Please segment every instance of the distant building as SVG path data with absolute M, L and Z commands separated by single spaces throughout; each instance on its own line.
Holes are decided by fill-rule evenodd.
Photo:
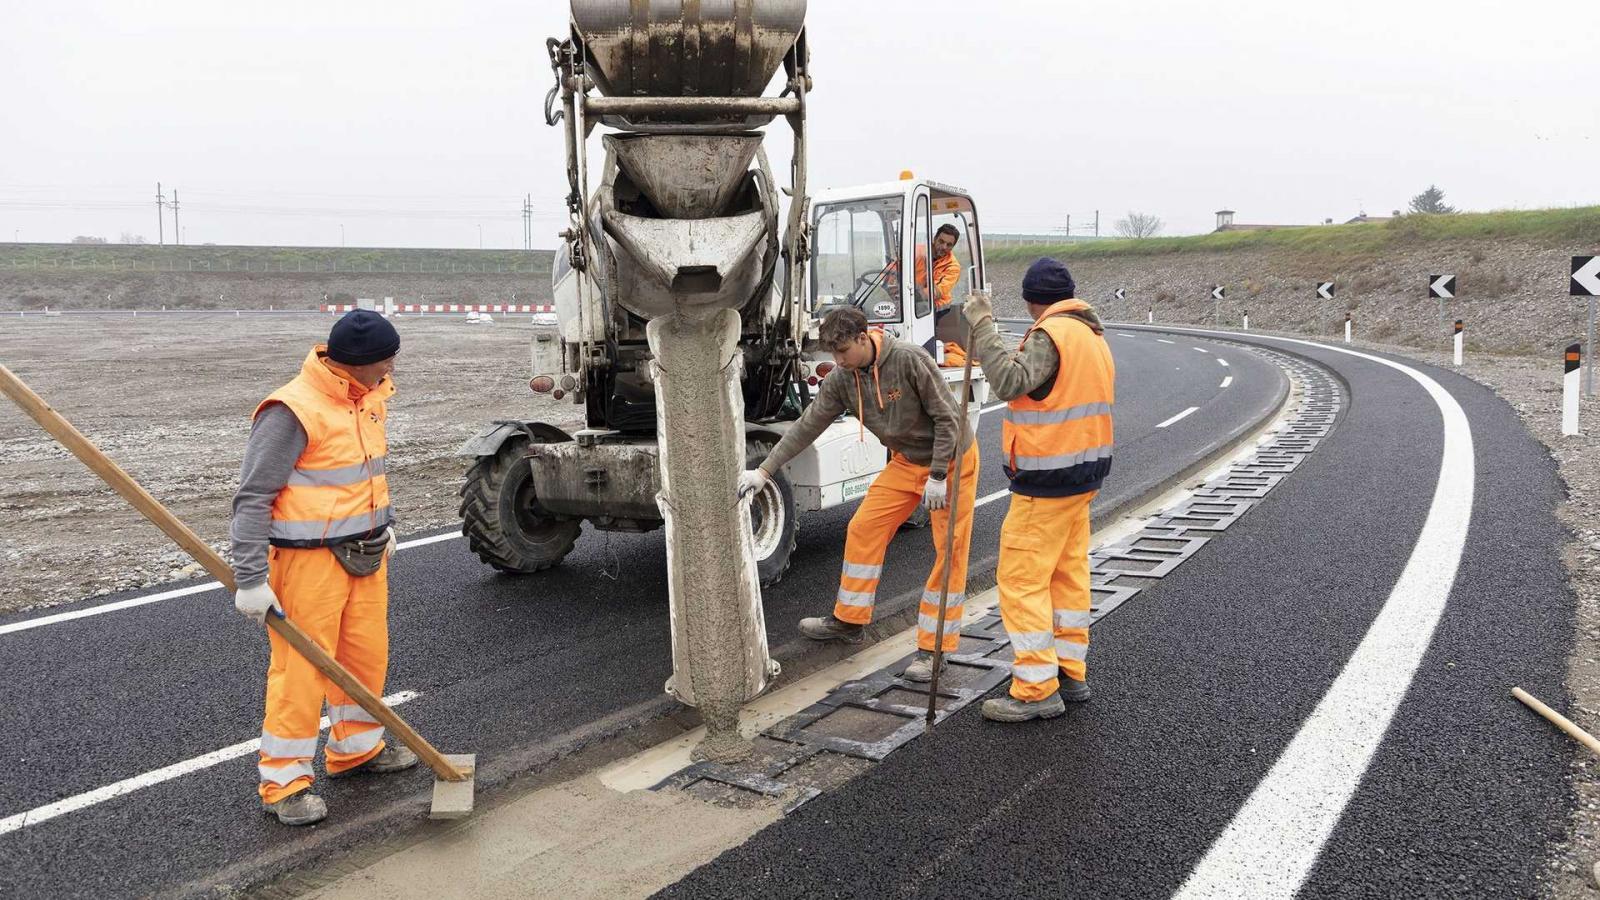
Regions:
M 1234 218 L 1236 211 L 1224 209 L 1216 211 L 1216 227 L 1213 232 L 1267 230 L 1282 228 L 1304 227 L 1299 225 L 1261 224 L 1255 224 L 1237 223 Z
M 1347 220 L 1345 224 L 1353 224 L 1379 222 L 1383 222 L 1388 221 L 1392 218 L 1397 218 L 1400 214 L 1398 210 L 1395 210 L 1392 216 L 1370 216 L 1364 211 L 1360 212 L 1356 217 Z

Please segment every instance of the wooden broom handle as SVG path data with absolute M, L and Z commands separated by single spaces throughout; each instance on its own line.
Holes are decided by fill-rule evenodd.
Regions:
M 0 363 L 0 390 L 61 444 L 204 567 L 229 592 L 236 590 L 231 567 L 185 524 L 5 366 Z M 444 780 L 461 781 L 470 776 L 447 761 L 444 756 L 301 629 L 278 614 L 268 612 L 266 624 L 423 759 Z

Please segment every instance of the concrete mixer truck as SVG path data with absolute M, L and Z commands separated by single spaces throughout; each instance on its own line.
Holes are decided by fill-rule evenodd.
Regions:
M 532 419 L 492 423 L 461 451 L 474 460 L 461 491 L 463 530 L 472 551 L 501 572 L 532 573 L 556 565 L 571 551 L 585 521 L 598 530 L 640 532 L 666 526 L 675 667 L 667 691 L 707 713 L 758 694 L 776 670 L 767 655 L 758 588 L 781 578 L 794 551 L 797 514 L 853 502 L 888 461 L 884 447 L 843 419 L 752 499 L 734 501 L 737 473 L 763 458 L 809 401 L 811 390 L 834 364 L 815 342 L 816 320 L 834 304 L 855 304 L 877 326 L 942 356 L 947 342 L 965 339 L 960 315 L 942 304 L 983 282 L 984 257 L 976 205 L 964 189 L 912 177 L 812 194 L 807 182 L 807 106 L 812 85 L 804 28 L 805 0 L 729 0 L 718 4 L 637 0 L 573 0 L 568 36 L 547 41 L 556 83 L 546 100 L 546 120 L 565 135 L 568 218 L 552 276 L 558 327 L 533 334 L 531 391 L 582 406 L 585 426 L 572 432 Z M 930 286 L 927 253 L 945 224 L 957 228 L 961 281 L 945 298 Z M 793 132 L 787 185 L 776 183 L 761 129 L 781 116 Z M 590 190 L 591 140 L 600 131 L 597 186 Z M 978 375 L 969 407 L 975 420 L 987 393 Z M 950 369 L 946 381 L 959 393 L 960 369 Z

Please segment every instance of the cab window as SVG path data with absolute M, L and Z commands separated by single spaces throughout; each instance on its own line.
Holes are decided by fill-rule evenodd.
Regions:
M 933 305 L 931 290 L 929 255 L 932 242 L 928 200 L 926 196 L 919 196 L 917 200 L 913 240 L 915 257 L 914 267 L 915 277 L 915 314 L 918 320 L 932 314 Z
M 819 315 L 831 306 L 852 305 L 863 310 L 872 323 L 899 322 L 902 318 L 896 273 L 901 221 L 901 197 L 895 196 L 863 199 L 820 205 L 813 220 L 809 308 Z

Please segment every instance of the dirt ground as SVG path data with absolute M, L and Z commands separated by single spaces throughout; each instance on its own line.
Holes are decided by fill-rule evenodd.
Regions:
M 74 316 L 0 319 L 0 360 L 226 556 L 230 507 L 253 406 L 294 375 L 311 345 L 325 339 L 332 317 L 197 315 L 127 318 Z M 200 569 L 9 402 L 0 399 L 0 609 L 13 611 L 174 581 L 194 575 Z M 457 490 L 466 465 L 453 452 L 482 426 L 497 418 L 539 417 L 559 423 L 578 419 L 578 407 L 535 398 L 528 389 L 530 325 L 505 317 L 491 326 L 467 325 L 462 319 L 404 317 L 396 321 L 403 339 L 389 421 L 391 491 L 402 534 L 457 523 Z

